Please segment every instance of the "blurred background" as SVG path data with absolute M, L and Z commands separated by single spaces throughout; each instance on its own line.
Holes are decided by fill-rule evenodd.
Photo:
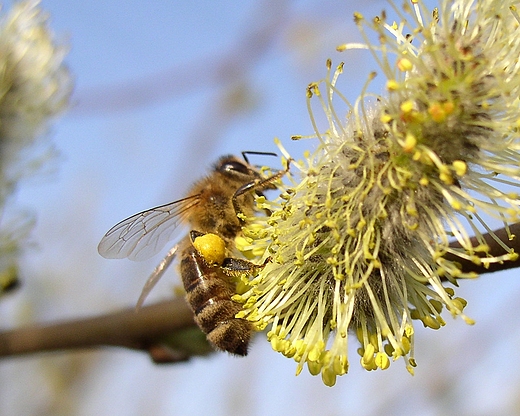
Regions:
M 137 0 L 42 0 L 42 7 L 50 13 L 52 30 L 72 47 L 67 62 L 76 80 L 73 108 L 54 125 L 51 137 L 60 154 L 52 172 L 26 184 L 17 194 L 16 205 L 35 213 L 38 221 L 32 237 L 34 244 L 22 260 L 22 288 L 0 300 L 0 315 L 3 328 L 97 315 L 133 306 L 147 277 L 161 256 L 142 262 L 104 259 L 97 254 L 97 243 L 112 225 L 133 213 L 183 197 L 192 182 L 204 174 L 219 155 L 249 150 L 278 151 L 272 140 L 277 136 L 295 158 L 315 145 L 314 141 L 291 142 L 290 135 L 312 133 L 305 102 L 305 86 L 326 76 L 325 59 L 346 62 L 339 89 L 353 102 L 376 65 L 367 51 L 335 52 L 337 44 L 361 41 L 351 15 L 358 10 L 368 18 L 390 8 L 386 2 L 338 0 L 157 1 L 146 4 Z M 466 313 L 477 322 L 473 328 L 446 315 L 447 326 L 438 331 L 416 328 L 416 376 L 410 376 L 400 360 L 388 370 L 368 373 L 360 368 L 353 341 L 350 372 L 329 389 L 305 370 L 295 378 L 296 363 L 273 351 L 263 337 L 256 337 L 248 357 L 241 360 L 221 353 L 179 364 L 155 366 L 145 354 L 119 349 L 44 354 L 0 360 L 0 415 L 348 415 L 412 414 L 423 415 L 520 415 L 520 374 L 518 362 L 508 355 L 518 349 L 520 333 L 515 311 L 519 311 L 520 282 L 514 270 L 461 283 L 458 294 L 469 301 Z M 169 298 L 180 281 L 173 267 L 150 295 L 147 303 Z M 280 165 L 278 158 L 261 158 L 253 163 Z M 383 80 L 376 79 L 369 90 L 380 94 Z

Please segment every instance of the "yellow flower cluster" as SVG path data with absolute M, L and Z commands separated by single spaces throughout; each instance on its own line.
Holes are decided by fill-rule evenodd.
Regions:
M 367 92 L 352 106 L 335 87 L 343 65 L 334 70 L 329 61 L 327 78 L 308 86 L 309 111 L 319 144 L 317 150 L 295 165 L 301 172 L 275 202 L 262 200 L 260 205 L 273 213 L 267 218 L 252 218 L 243 238 L 238 242 L 241 250 L 274 259 L 250 282 L 247 291 L 235 297 L 245 304 L 239 316 L 252 321 L 260 331 L 270 325 L 267 337 L 274 349 L 298 362 L 297 374 L 306 364 L 311 374 L 321 374 L 324 384 L 334 386 L 337 376 L 348 372 L 348 333 L 357 335 L 361 365 L 368 370 L 388 368 L 391 360 L 403 358 L 410 373 L 415 369 L 413 320 L 420 320 L 426 327 L 437 329 L 444 325 L 443 309 L 472 323 L 463 313 L 466 301 L 456 295 L 451 285 L 461 278 L 474 278 L 477 274 L 463 272 L 459 263 L 445 259 L 447 253 L 484 265 L 518 258 L 503 242 L 504 255 L 492 256 L 480 230 L 489 231 L 482 213 L 496 217 L 506 225 L 519 220 L 520 138 L 519 130 L 520 64 L 520 28 L 513 1 L 443 1 L 439 8 L 430 13 L 421 2 L 414 0 L 401 11 L 396 8 L 402 23 L 388 23 L 384 15 L 368 22 L 359 14 L 354 15 L 363 35 L 366 27 L 378 34 L 379 44 L 367 43 L 387 80 L 387 94 L 370 106 Z M 330 123 L 325 133 L 318 128 L 312 104 L 316 99 Z M 339 114 L 337 99 L 350 110 L 345 117 Z M 451 239 L 458 242 L 460 248 L 449 247 Z M 475 246 L 469 239 L 472 233 L 479 243 Z M 347 44 L 338 49 L 347 50 L 355 46 Z

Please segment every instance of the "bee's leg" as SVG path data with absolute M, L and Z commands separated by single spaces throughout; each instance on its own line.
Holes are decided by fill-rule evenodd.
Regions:
M 146 298 L 150 292 L 162 276 L 166 270 L 170 265 L 174 259 L 179 246 L 176 245 L 167 253 L 165 257 L 154 270 L 148 279 L 143 288 L 140 296 L 137 303 L 136 308 L 137 312 L 140 309 Z
M 234 277 L 238 277 L 243 274 L 250 276 L 256 275 L 261 270 L 271 261 L 271 257 L 268 257 L 264 262 L 264 263 L 259 265 L 243 259 L 231 258 L 225 258 L 221 266 L 222 271 L 227 275 Z
M 243 220 L 240 216 L 241 212 L 238 201 L 238 197 L 248 192 L 253 191 L 260 191 L 268 189 L 276 189 L 272 182 L 274 182 L 282 177 L 289 172 L 291 159 L 287 160 L 287 168 L 267 178 L 263 179 L 259 178 L 252 181 L 243 185 L 237 189 L 232 198 L 233 207 L 240 221 L 243 222 Z
M 191 230 L 189 234 L 191 242 L 192 243 L 194 242 L 197 237 L 200 237 L 206 234 L 199 231 L 193 230 Z

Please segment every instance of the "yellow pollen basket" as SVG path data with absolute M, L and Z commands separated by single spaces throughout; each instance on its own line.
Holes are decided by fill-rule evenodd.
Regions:
M 193 245 L 197 251 L 201 254 L 208 263 L 214 265 L 220 265 L 224 262 L 226 249 L 225 243 L 222 238 L 215 234 L 210 233 L 198 237 L 193 241 Z

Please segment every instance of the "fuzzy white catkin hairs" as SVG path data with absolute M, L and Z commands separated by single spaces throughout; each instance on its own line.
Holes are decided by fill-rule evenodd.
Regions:
M 39 173 L 48 163 L 54 154 L 52 146 L 45 136 L 51 122 L 59 114 L 68 108 L 73 82 L 64 61 L 68 48 L 57 44 L 47 23 L 48 17 L 39 7 L 39 1 L 27 1 L 14 4 L 6 14 L 0 15 L 0 219 L 0 294 L 3 286 L 16 279 L 18 256 L 32 227 L 32 219 L 29 215 L 21 214 L 19 208 L 13 210 L 16 215 L 11 215 L 9 205 L 13 195 L 22 180 L 27 177 Z

